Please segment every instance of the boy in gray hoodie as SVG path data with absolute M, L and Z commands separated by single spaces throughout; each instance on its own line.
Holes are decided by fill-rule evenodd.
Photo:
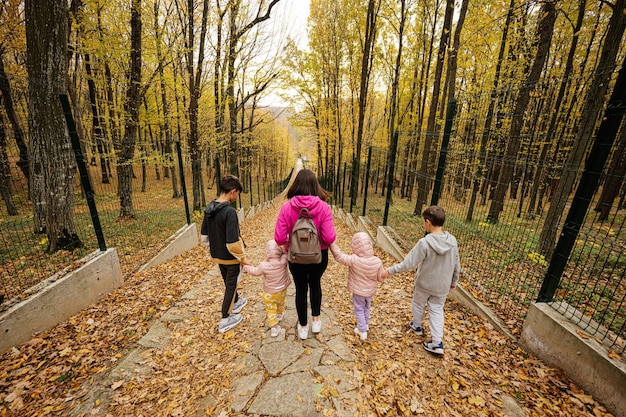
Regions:
M 412 320 L 409 324 L 410 328 L 420 337 L 423 333 L 421 325 L 424 314 L 425 304 L 429 309 L 429 324 L 432 340 L 423 344 L 424 349 L 435 354 L 443 355 L 444 304 L 449 291 L 455 289 L 461 270 L 457 241 L 455 237 L 443 229 L 445 218 L 445 211 L 440 206 L 430 206 L 422 212 L 423 226 L 428 235 L 418 241 L 402 262 L 392 266 L 385 271 L 385 277 L 410 270 L 416 268 L 412 304 Z

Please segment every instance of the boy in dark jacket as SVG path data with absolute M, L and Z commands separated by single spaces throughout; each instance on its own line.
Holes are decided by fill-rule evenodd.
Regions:
M 245 256 L 244 245 L 241 239 L 237 212 L 230 204 L 236 201 L 243 187 L 239 179 L 232 175 L 226 175 L 220 182 L 220 195 L 209 203 L 204 212 L 204 216 L 201 228 L 201 239 L 203 244 L 209 246 L 211 256 L 218 264 L 225 286 L 225 291 L 222 306 L 222 318 L 218 326 L 219 332 L 223 333 L 231 329 L 241 322 L 243 318 L 240 312 L 247 303 L 247 299 L 239 296 L 237 292 L 237 285 L 242 269 L 241 265 L 245 263 Z

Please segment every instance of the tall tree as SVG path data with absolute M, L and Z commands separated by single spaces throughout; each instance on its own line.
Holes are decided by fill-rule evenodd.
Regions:
M 599 220 L 603 221 L 608 219 L 610 210 L 615 200 L 619 195 L 619 191 L 623 186 L 626 175 L 626 123 L 622 122 L 621 131 L 607 173 L 600 198 L 594 210 L 599 212 Z
M 365 34 L 363 44 L 358 102 L 358 110 L 357 129 L 354 148 L 354 162 L 351 174 L 351 207 L 356 204 L 357 193 L 363 137 L 365 113 L 367 108 L 367 99 L 369 92 L 369 86 L 371 74 L 373 55 L 373 50 L 376 38 L 378 13 L 381 3 L 379 0 L 368 0 Z
M 237 24 L 241 4 L 241 0 L 229 0 L 230 10 L 230 17 L 228 47 L 226 57 L 226 86 L 224 99 L 226 104 L 226 111 L 229 117 L 228 132 L 229 143 L 228 156 L 229 172 L 236 175 L 238 174 L 238 150 L 236 130 L 237 130 L 237 98 L 235 92 L 236 75 L 235 64 L 239 56 L 238 49 L 241 43 L 250 30 L 260 23 L 269 19 L 273 8 L 281 0 L 271 0 L 266 9 L 264 9 L 264 1 L 259 2 L 258 6 L 253 19 L 240 25 Z
M 165 136 L 164 162 L 166 169 L 170 170 L 172 189 L 172 198 L 178 198 L 182 196 L 178 186 L 178 178 L 173 150 L 173 145 L 172 130 L 170 117 L 170 108 L 167 93 L 164 66 L 159 66 L 159 77 L 161 97 L 161 101 L 163 112 L 163 128 Z M 159 1 L 155 1 L 154 6 L 154 30 L 156 45 L 157 58 L 160 63 L 164 60 L 162 48 L 163 36 L 163 30 L 159 25 L 159 11 L 161 5 Z
M 18 211 L 13 201 L 13 197 L 11 173 L 7 150 L 7 138 L 4 119 L 2 112 L 0 112 L 0 195 L 5 203 L 7 209 L 7 213 L 11 216 L 17 215 Z M 0 95 L 0 105 L 4 96 Z
M 134 217 L 134 211 L 132 195 L 133 161 L 138 132 L 139 120 L 139 110 L 141 103 L 141 94 L 140 89 L 142 61 L 142 31 L 141 8 L 141 0 L 131 0 L 131 17 L 130 24 L 131 28 L 130 65 L 128 74 L 128 82 L 124 107 L 125 113 L 124 119 L 125 123 L 123 139 L 117 148 L 118 158 L 117 172 L 118 176 L 118 192 L 120 200 L 120 217 Z
M 508 35 L 513 17 L 515 6 L 514 0 L 510 0 L 505 24 L 503 28 L 499 49 L 498 57 L 496 63 L 494 79 L 482 133 L 479 149 L 479 160 L 474 173 L 474 180 L 466 220 L 470 222 L 473 218 L 473 214 L 478 192 L 480 187 L 480 183 L 486 172 L 486 167 L 487 145 L 492 127 L 492 124 L 502 69 L 505 54 Z
M 25 4 L 27 51 L 27 66 L 29 78 L 29 117 L 31 190 L 34 209 L 35 232 L 41 233 L 46 232 L 48 239 L 48 250 L 52 252 L 62 249 L 72 249 L 83 244 L 76 233 L 73 216 L 74 200 L 74 183 L 76 164 L 69 139 L 60 102 L 59 95 L 67 92 L 68 57 L 67 40 L 69 14 L 67 2 L 63 0 L 55 0 L 40 2 L 28 0 Z
M 555 0 L 546 0 L 539 11 L 540 20 L 537 29 L 537 51 L 531 69 L 526 78 L 518 95 L 513 113 L 513 117 L 504 155 L 504 162 L 501 166 L 496 187 L 489 210 L 488 220 L 495 223 L 499 221 L 499 216 L 503 209 L 506 193 L 512 181 L 514 173 L 514 165 L 505 161 L 513 161 L 517 156 L 521 143 L 521 135 L 524 122 L 524 117 L 533 91 L 540 77 L 549 52 L 557 14 Z
M 186 62 L 189 90 L 189 104 L 188 111 L 189 123 L 188 146 L 191 160 L 192 170 L 192 181 L 193 209 L 196 210 L 203 208 L 205 204 L 202 191 L 203 187 L 202 172 L 202 156 L 199 144 L 198 119 L 198 114 L 199 102 L 202 90 L 202 83 L 203 66 L 205 51 L 205 44 L 208 22 L 209 0 L 204 0 L 203 3 L 199 42 L 199 48 L 196 57 L 195 52 L 195 4 L 194 0 L 187 0 L 187 46 Z
M 578 15 L 576 23 L 572 28 L 572 40 L 562 78 L 554 105 L 552 106 L 550 122 L 546 135 L 547 140 L 540 145 L 541 149 L 539 159 L 540 163 L 535 172 L 530 193 L 530 199 L 528 209 L 528 216 L 533 218 L 535 213 L 539 215 L 540 205 L 536 207 L 538 189 L 543 182 L 544 164 L 545 159 L 552 144 L 551 138 L 555 137 L 559 112 L 568 86 L 570 85 L 569 81 L 572 74 L 577 47 L 585 13 L 586 0 L 579 0 Z
M 612 7 L 613 12 L 610 18 L 600 57 L 585 99 L 582 111 L 580 123 L 572 148 L 569 153 L 559 182 L 546 216 L 539 240 L 539 252 L 548 259 L 552 256 L 559 223 L 574 186 L 578 172 L 578 168 L 581 164 L 593 138 L 593 134 L 598 118 L 598 109 L 602 108 L 605 100 L 611 75 L 616 65 L 616 59 L 626 27 L 626 0 L 616 0 Z
M 434 172 L 434 158 L 438 141 L 439 129 L 437 122 L 437 111 L 439 104 L 441 91 L 442 74 L 452 26 L 452 20 L 454 9 L 454 0 L 446 0 L 443 26 L 441 31 L 440 42 L 437 54 L 437 58 L 429 112 L 428 117 L 422 162 L 420 166 L 420 170 L 423 174 L 419 177 L 418 184 L 418 194 L 414 213 L 421 213 L 421 208 L 426 202 L 431 186 L 431 178 Z
M 24 40 L 24 33 L 22 1 L 18 0 L 0 2 L 0 35 L 0 95 L 3 96 L 3 105 L 13 133 L 19 152 L 19 159 L 16 164 L 28 182 L 29 173 L 28 148 L 22 126 L 20 124 L 17 114 L 14 101 L 14 97 L 8 75 L 5 70 L 5 55 L 9 52 L 14 53 L 16 49 L 20 49 L 19 46 Z
M 14 138 L 16 142 L 19 152 L 19 160 L 17 161 L 17 165 L 20 169 L 28 182 L 30 176 L 29 172 L 28 147 L 26 143 L 25 136 L 19 122 L 13 101 L 10 83 L 4 68 L 4 48 L 0 45 L 0 94 L 2 97 L 2 103 L 8 118 L 11 124 Z

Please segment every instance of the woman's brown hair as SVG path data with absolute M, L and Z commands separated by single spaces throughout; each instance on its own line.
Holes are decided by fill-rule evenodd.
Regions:
M 310 169 L 303 169 L 298 172 L 293 183 L 287 193 L 287 197 L 290 199 L 295 196 L 303 196 L 308 195 L 317 196 L 324 201 L 327 201 L 331 194 L 323 188 L 320 185 L 315 174 Z

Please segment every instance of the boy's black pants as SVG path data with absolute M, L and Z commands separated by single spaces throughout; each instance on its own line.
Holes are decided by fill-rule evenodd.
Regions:
M 238 301 L 237 286 L 239 277 L 241 273 L 241 264 L 227 265 L 219 264 L 220 271 L 224 281 L 225 287 L 225 291 L 222 306 L 222 318 L 226 318 L 229 317 L 234 302 Z

